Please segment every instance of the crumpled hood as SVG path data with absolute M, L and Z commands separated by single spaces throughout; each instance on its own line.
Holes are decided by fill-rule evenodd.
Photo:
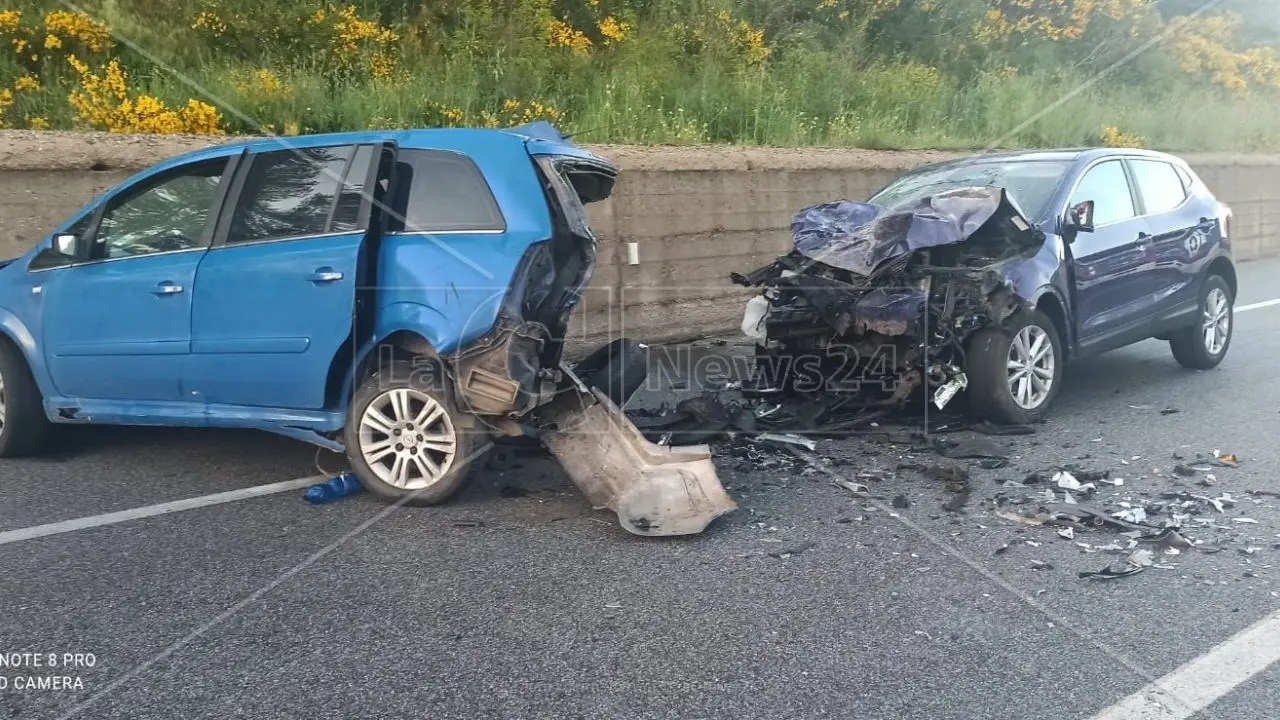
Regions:
M 1011 202 L 1003 189 L 994 187 L 969 187 L 952 190 L 922 199 L 914 203 L 890 209 L 867 203 L 844 200 L 810 206 L 797 213 L 791 224 L 795 249 L 810 259 L 866 277 L 872 276 L 892 262 L 921 249 L 960 243 L 971 237 L 995 217 L 1010 220 L 1017 229 L 1024 231 L 1032 227 Z

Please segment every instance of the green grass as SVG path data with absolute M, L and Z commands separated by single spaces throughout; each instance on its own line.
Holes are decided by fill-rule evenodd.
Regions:
M 548 46 L 536 23 L 560 14 L 543 0 L 433 2 L 420 5 L 392 0 L 359 3 L 363 15 L 400 29 L 398 70 L 391 80 L 375 80 L 366 70 L 367 46 L 351 70 L 337 71 L 323 48 L 297 30 L 319 1 L 225 0 L 215 6 L 225 13 L 258 13 L 234 40 L 213 41 L 191 29 L 191 18 L 203 6 L 199 0 L 185 0 L 153 6 L 148 0 L 103 0 L 93 5 L 93 15 L 147 51 L 144 55 L 118 44 L 114 52 L 130 70 L 130 90 L 154 95 L 176 108 L 190 98 L 225 101 L 223 112 L 229 131 L 246 133 L 295 127 L 304 132 L 482 123 L 509 99 L 552 105 L 564 114 L 557 124 L 588 142 L 897 148 L 945 148 L 1066 146 L 1098 144 L 1105 126 L 1144 138 L 1149 146 L 1172 150 L 1280 151 L 1279 97 L 1266 91 L 1238 99 L 1155 64 L 1139 75 L 1121 73 L 1094 84 L 1023 128 L 1023 124 L 1091 79 L 1090 69 L 1063 71 L 1064 62 L 1032 58 L 1011 77 L 994 70 L 1008 64 L 990 59 L 978 67 L 933 68 L 875 48 L 870 40 L 840 44 L 797 40 L 760 65 L 750 65 L 728 45 L 687 53 L 663 32 L 673 18 L 693 22 L 692 7 L 707 12 L 732 3 L 652 2 L 648 16 L 634 15 L 629 40 L 585 58 Z M 22 127 L 30 116 L 44 118 L 55 128 L 79 127 L 66 99 L 76 80 L 64 63 L 44 61 L 41 91 L 21 94 L 5 116 L 7 125 Z M 252 88 L 251 74 L 268 67 L 281 77 L 289 91 L 273 97 Z M 0 86 L 10 87 L 22 69 L 0 52 Z M 29 16 L 58 6 L 24 1 Z M 619 0 L 609 7 L 638 9 L 642 3 Z M 462 120 L 444 119 L 444 109 L 457 110 Z

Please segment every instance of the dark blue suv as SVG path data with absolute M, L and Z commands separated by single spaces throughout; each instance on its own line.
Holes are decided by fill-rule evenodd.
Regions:
M 887 402 L 901 402 L 923 385 L 940 407 L 963 389 L 975 411 L 1000 423 L 1026 423 L 1041 419 L 1061 387 L 1064 362 L 1156 337 L 1170 342 L 1176 360 L 1191 369 L 1216 367 L 1229 349 L 1237 278 L 1230 252 L 1230 208 L 1219 202 L 1186 162 L 1172 155 L 1141 150 L 1077 149 L 979 155 L 922 167 L 901 176 L 863 203 L 841 201 L 804 209 L 793 224 L 797 248 L 771 265 L 734 280 L 767 290 L 750 305 L 743 326 L 771 362 L 773 384 L 795 383 L 796 358 L 817 352 L 827 358 L 839 347 L 842 368 L 858 368 L 859 389 L 866 391 L 868 374 L 875 374 Z

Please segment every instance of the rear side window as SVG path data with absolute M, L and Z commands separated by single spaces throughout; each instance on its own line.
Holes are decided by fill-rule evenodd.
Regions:
M 389 229 L 393 231 L 414 232 L 500 231 L 505 230 L 505 222 L 497 203 L 484 177 L 471 159 L 459 153 L 431 150 L 401 149 L 397 156 L 395 184 L 395 218 L 390 219 Z
M 340 210 L 340 231 L 355 222 L 351 207 L 353 201 L 358 211 L 360 189 L 363 185 L 365 174 L 352 174 L 352 183 L 356 184 L 355 191 L 343 181 L 356 153 L 356 146 L 333 147 L 275 151 L 254 156 L 234 213 L 227 239 L 228 244 L 319 234 L 329 232 L 329 219 L 336 209 Z M 364 154 L 366 171 L 369 154 Z
M 1091 167 L 1082 178 L 1072 195 L 1070 202 L 1072 206 L 1087 201 L 1095 202 L 1094 217 L 1095 226 L 1099 226 L 1122 221 L 1135 217 L 1136 213 L 1131 192 L 1125 171 L 1120 161 L 1107 161 Z
M 1149 214 L 1163 213 L 1173 210 L 1183 203 L 1186 198 L 1186 190 L 1183 180 L 1173 165 L 1164 162 L 1141 160 L 1131 160 L 1131 165 L 1142 198 L 1145 211 Z

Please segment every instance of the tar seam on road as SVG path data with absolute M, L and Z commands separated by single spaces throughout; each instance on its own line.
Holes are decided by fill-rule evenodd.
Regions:
M 1092 720 L 1183 720 L 1197 714 L 1241 684 L 1263 671 L 1280 659 L 1280 612 L 1275 612 L 1215 647 L 1207 653 L 1185 664 L 1130 696 L 1098 713 Z
M 300 488 L 326 479 L 316 476 L 257 486 L 110 513 L 18 529 L 0 533 L 0 545 L 138 519 L 280 493 Z

